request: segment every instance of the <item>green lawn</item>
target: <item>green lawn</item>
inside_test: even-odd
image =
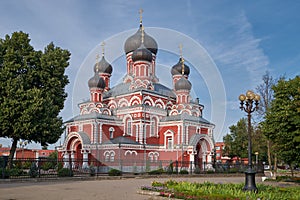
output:
[[[159,182],[153,182],[151,186],[142,186],[141,190],[152,190],[160,192],[161,196],[171,197],[181,199],[187,199],[220,200],[245,200],[243,199],[252,200],[300,200],[300,186],[290,187],[285,188],[279,187],[270,186],[262,184],[257,184],[258,193],[248,192],[241,191],[245,184],[225,184],[219,183],[217,184],[208,182],[202,183],[178,182],[170,180],[163,183]]]

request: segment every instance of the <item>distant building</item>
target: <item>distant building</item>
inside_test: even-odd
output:
[[[160,160],[184,162],[186,167],[202,167],[207,163],[206,168],[211,167],[214,146],[213,137],[214,124],[203,118],[202,114],[204,106],[199,103],[199,98],[191,99],[190,92],[193,84],[188,79],[191,72],[181,55],[178,62],[173,66],[169,75],[173,83],[173,88],[169,88],[161,84],[157,77],[156,58],[158,46],[154,38],[144,32],[142,21],[140,21],[140,26],[136,33],[128,38],[125,42],[124,49],[126,56],[127,65],[125,66],[127,70],[122,83],[111,87],[110,80],[114,68],[105,59],[104,50],[101,60],[96,62],[93,68],[95,75],[88,80],[90,99],[79,104],[80,114],[65,122],[66,128],[66,139],[59,151],[65,162],[65,166],[76,160],[81,160],[78,167],[87,167],[91,164],[91,160],[98,160],[101,166],[117,166],[116,161],[122,159],[138,166],[142,161],[156,162]],[[93,66],[85,66],[88,71]]]
[[[14,159],[35,159],[37,158],[50,157],[48,156],[56,150],[49,150],[33,149],[21,148],[17,148],[14,157]],[[0,156],[9,156],[10,152],[10,148],[8,147],[3,147],[1,148],[0,149]]]

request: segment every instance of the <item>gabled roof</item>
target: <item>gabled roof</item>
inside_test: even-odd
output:
[[[197,122],[211,125],[215,125],[211,123],[207,120],[201,117],[192,116],[185,113],[182,114],[174,115],[165,117],[161,120],[162,122],[171,121],[184,121],[182,120]]]
[[[134,144],[139,145],[141,144],[127,137],[122,136],[118,136],[120,137],[117,137],[108,141],[107,141],[102,144]]]
[[[75,117],[68,120],[63,123],[67,123],[70,122],[79,121],[93,119],[103,119],[116,121],[120,121],[121,120],[117,118],[117,117],[109,115],[100,114],[100,113],[93,112],[93,113],[86,114],[80,115],[75,116]]]
[[[87,145],[91,144],[91,142],[89,136],[84,132],[76,132],[80,135],[83,145],[85,144],[89,144]]]

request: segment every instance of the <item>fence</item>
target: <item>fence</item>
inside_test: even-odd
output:
[[[70,176],[82,177],[91,176],[98,176],[110,174],[111,171],[118,172],[125,174],[133,174],[137,175],[152,174],[194,174],[217,173],[242,173],[247,169],[247,165],[240,163],[234,163],[236,164],[228,163],[224,164],[218,163],[202,163],[200,166],[193,162],[176,161],[158,160],[154,161],[146,160],[121,160],[117,159],[108,161],[99,161],[95,159],[89,160],[88,167],[83,167],[82,163],[86,162],[85,160],[79,159],[68,160],[44,158],[32,159],[18,159],[10,160],[6,157],[0,157],[0,178],[20,179],[29,178],[50,178]],[[257,173],[263,173],[263,165],[259,164],[254,166]]]

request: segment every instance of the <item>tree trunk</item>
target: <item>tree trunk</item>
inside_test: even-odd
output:
[[[10,150],[9,159],[9,166],[8,164],[9,168],[12,168],[13,166],[13,161],[12,163],[14,156],[17,146],[18,140],[19,139],[13,138],[13,142]]]
[[[271,151],[270,147],[271,149],[270,141],[271,140],[267,139],[267,151],[268,159],[269,169],[272,175],[273,170],[272,169],[272,164],[271,155]]]
[[[273,175],[276,180],[277,166],[277,155],[275,152],[274,161],[274,175]]]
[[[293,164],[288,165],[290,166],[291,172],[292,177],[294,177],[294,175]]]

